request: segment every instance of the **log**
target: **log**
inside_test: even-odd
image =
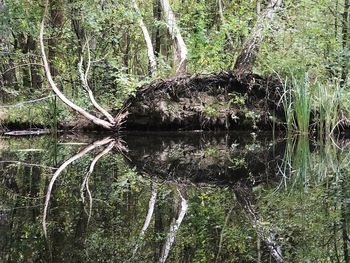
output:
[[[22,136],[35,135],[50,134],[51,132],[51,131],[47,129],[42,129],[44,130],[37,130],[31,131],[33,130],[16,131],[12,131],[4,133],[4,135],[11,136]]]

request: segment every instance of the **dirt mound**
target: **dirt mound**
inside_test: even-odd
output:
[[[244,129],[257,130],[270,130],[274,126],[281,127],[284,120],[284,111],[279,103],[282,87],[278,80],[271,78],[264,78],[253,74],[236,76],[233,72],[224,71],[218,74],[197,74],[177,77],[157,82],[139,89],[134,97],[127,102],[129,114],[126,124],[126,129],[169,130],[240,130]]]

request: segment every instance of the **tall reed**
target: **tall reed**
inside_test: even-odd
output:
[[[339,115],[340,101],[342,97],[341,95],[342,91],[338,83],[333,84],[331,83],[327,83],[323,85],[318,84],[318,94],[317,101],[318,109],[319,120],[318,118],[319,126],[319,130],[320,138],[324,138],[324,134],[328,135],[339,119]]]
[[[308,74],[306,71],[303,78],[296,76],[292,76],[293,82],[293,88],[295,99],[294,106],[298,131],[302,134],[308,134],[309,131],[310,119],[312,108],[312,99],[316,86],[315,84],[310,84]]]
[[[288,80],[287,78],[283,84],[283,94],[281,98],[285,114],[286,122],[288,137],[290,137],[293,130],[295,126],[294,109],[293,101],[292,90],[290,86],[288,86]]]

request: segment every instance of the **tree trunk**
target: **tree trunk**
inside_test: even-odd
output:
[[[31,90],[30,70],[30,66],[26,65],[21,68],[22,74],[22,82],[24,89],[28,91]],[[24,33],[20,33],[17,37],[18,43],[20,49],[23,54],[28,55],[29,48],[28,47],[28,39]],[[24,62],[27,63],[27,62],[28,61]]]
[[[258,16],[257,21],[248,39],[244,42],[242,50],[237,59],[234,68],[238,76],[239,75],[247,73],[251,73],[256,59],[256,55],[259,50],[259,46],[263,39],[265,31],[267,30],[275,15],[276,10],[282,6],[282,0],[270,0],[270,1],[265,11]]]
[[[64,1],[62,0],[50,0],[50,15],[52,23],[53,34],[50,38],[48,42],[49,44],[48,55],[50,63],[51,73],[54,79],[57,75],[59,75],[61,71],[59,67],[57,65],[54,60],[58,58],[62,58],[62,54],[59,50],[59,45],[61,44],[62,40],[62,30],[61,30],[64,24]]]
[[[36,65],[37,63],[38,65],[38,60],[37,56],[32,56],[37,54],[37,43],[30,34],[29,36],[28,34],[28,41],[27,39],[28,47],[29,51],[31,51],[31,56],[29,56],[30,65],[31,79],[31,87],[32,91],[34,91],[40,89],[42,81],[40,73],[40,66]]]
[[[158,263],[165,263],[167,260],[170,251],[173,244],[175,240],[176,234],[180,227],[183,220],[188,209],[188,205],[187,201],[183,196],[179,189],[177,187],[177,191],[180,197],[180,199],[176,202],[178,206],[181,200],[181,208],[177,218],[175,222],[175,220],[171,223],[169,231],[167,235],[167,238],[164,245],[163,246],[161,255],[159,259]]]
[[[114,122],[109,122],[101,119],[91,114],[74,103],[66,98],[64,94],[59,90],[54,81],[52,76],[47,58],[45,50],[44,42],[43,37],[45,25],[45,18],[47,14],[48,10],[48,0],[46,0],[45,3],[45,11],[44,11],[40,28],[40,35],[39,39],[40,39],[41,52],[45,71],[47,79],[52,89],[59,98],[67,105],[90,121],[94,123],[99,126],[109,130],[118,129],[122,123],[122,121],[128,113],[120,113],[114,118]],[[86,78],[87,74],[85,77]]]
[[[161,4],[166,22],[170,33],[175,40],[175,46],[176,58],[178,61],[178,65],[176,71],[176,75],[179,75],[185,73],[187,64],[187,57],[188,51],[184,41],[180,33],[180,31],[177,25],[175,16],[171,9],[170,5],[168,0],[161,0]]]
[[[146,42],[148,55],[149,60],[150,64],[150,68],[152,76],[155,76],[157,73],[157,66],[155,54],[154,54],[152,42],[148,31],[144,23],[142,18],[141,13],[137,5],[136,0],[133,0],[133,6],[138,16],[138,22],[141,28]]]
[[[283,258],[282,251],[281,247],[275,239],[273,231],[267,231],[269,230],[264,228],[261,224],[263,221],[262,217],[258,213],[258,212],[255,208],[255,198],[254,194],[251,189],[243,186],[236,186],[234,192],[238,202],[242,207],[245,212],[247,217],[252,224],[257,233],[257,236],[260,236],[269,250],[270,254],[274,258],[276,262],[283,262]]]
[[[342,15],[342,47],[343,51],[341,65],[341,80],[340,84],[342,85],[346,84],[346,82],[348,74],[348,69],[347,65],[349,56],[348,54],[349,52],[348,47],[349,49],[348,40],[348,34],[349,14],[350,2],[349,0],[345,0],[344,7],[344,11]]]
[[[158,25],[155,25],[152,32],[152,41],[153,43],[155,56],[158,57],[160,52],[161,40],[160,33],[160,29]],[[153,17],[156,24],[161,18],[161,9],[160,0],[154,0],[153,3]]]
[[[3,64],[2,69],[2,74],[0,74],[0,79],[2,83],[1,83],[4,87],[8,87],[12,85],[17,88],[17,84],[16,71],[14,65],[13,58],[12,60],[10,56],[8,60],[8,61]],[[0,49],[6,50],[10,50],[10,44],[8,40],[8,38],[9,32],[5,31],[0,35]],[[4,0],[0,0],[0,11],[2,11],[5,6]]]

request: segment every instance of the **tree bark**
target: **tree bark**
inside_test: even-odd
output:
[[[176,75],[179,75],[185,73],[187,64],[187,57],[188,51],[179,29],[177,25],[175,16],[171,9],[170,5],[168,0],[161,0],[161,4],[166,22],[170,33],[175,40],[175,49],[176,57],[178,61],[178,65],[176,71]]]
[[[276,10],[280,8],[282,4],[282,0],[270,0],[270,1],[265,11],[258,16],[257,21],[248,39],[244,42],[242,50],[237,59],[234,68],[238,76],[239,75],[247,73],[251,73],[256,59],[256,55],[259,50],[259,46],[262,41],[264,37],[264,34],[271,23],[275,15]]]
[[[8,87],[12,84],[14,84],[15,88],[17,85],[14,83],[17,83],[16,72],[13,61],[10,56],[7,62],[3,64],[2,72],[3,72],[0,76],[2,84],[4,87]],[[8,37],[9,33],[5,31],[0,36],[0,48],[4,49],[5,50],[10,50],[10,44],[8,41]],[[2,11],[5,6],[5,5],[4,1],[0,0],[0,11]]]
[[[41,67],[35,64],[38,64],[38,60],[37,56],[29,56],[30,65],[31,79],[31,87],[33,91],[37,90],[41,88],[42,78],[41,80],[40,69]],[[28,41],[27,39],[29,51],[31,51],[31,54],[36,55],[37,53],[37,41],[35,41],[31,35],[28,35]]]
[[[138,21],[139,25],[141,28],[146,42],[148,54],[149,61],[150,63],[150,68],[152,76],[155,76],[157,73],[157,67],[156,58],[153,49],[152,41],[150,37],[149,33],[144,23],[142,18],[141,13],[137,5],[136,0],[133,0],[133,6],[138,16]]]
[[[62,30],[61,30],[64,24],[64,1],[62,0],[50,0],[50,15],[52,23],[53,33],[48,42],[49,46],[48,47],[48,55],[50,63],[51,73],[54,79],[57,75],[59,75],[61,71],[60,69],[54,61],[54,59],[58,58],[62,58],[62,54],[59,50],[59,46],[62,41]]]
[[[349,51],[348,48],[349,48],[348,41],[348,32],[349,16],[350,2],[349,0],[345,0],[344,5],[344,10],[342,16],[342,47],[343,51],[341,65],[342,70],[341,71],[341,80],[340,84],[343,85],[345,84],[347,79],[348,73],[348,68],[347,66],[349,55],[347,55]]]
[[[267,231],[261,223],[263,220],[261,216],[258,213],[254,206],[255,200],[254,193],[253,195],[252,190],[242,186],[236,186],[234,192],[238,202],[239,202],[246,214],[246,215],[253,225],[256,231],[258,236],[260,236],[269,250],[270,254],[274,258],[276,262],[283,262],[284,256],[283,258],[281,246],[279,246],[274,238],[273,233],[268,233],[271,231]]]
[[[152,41],[153,43],[155,56],[158,57],[160,50],[161,43],[160,30],[158,25],[155,25],[152,32]],[[156,24],[159,20],[160,22],[161,14],[161,9],[160,0],[154,0],[153,3],[153,17]]]

